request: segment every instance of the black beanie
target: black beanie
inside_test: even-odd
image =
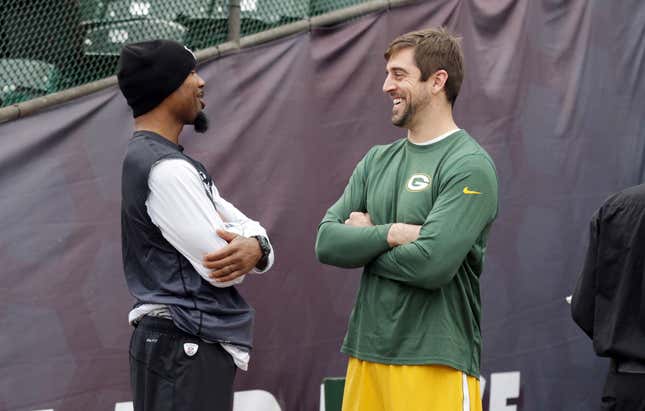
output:
[[[194,55],[188,48],[177,42],[169,40],[153,40],[125,45],[122,49],[118,65],[118,71],[117,75],[119,86],[133,112],[133,116],[137,117],[155,108],[168,96],[181,86],[189,74],[196,66],[196,60]]]

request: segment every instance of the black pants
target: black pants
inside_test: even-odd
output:
[[[645,411],[645,374],[628,373],[618,372],[616,369],[616,364],[612,361],[603,392],[603,396],[601,402],[601,411]]]
[[[236,367],[231,356],[217,343],[207,343],[200,339],[176,328],[170,320],[145,316],[140,322],[133,332],[130,344],[130,357],[131,383],[134,399],[134,411],[231,411],[233,403],[233,383],[236,371]]]

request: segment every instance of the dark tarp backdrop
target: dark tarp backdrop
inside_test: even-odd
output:
[[[313,251],[316,228],[327,207],[339,196],[355,164],[372,145],[390,142],[406,134],[389,123],[391,100],[381,92],[385,63],[382,55],[391,38],[413,29],[443,25],[462,35],[466,62],[465,82],[456,105],[456,120],[492,154],[498,169],[501,197],[500,215],[493,229],[482,281],[484,354],[482,376],[487,380],[484,405],[499,410],[590,410],[598,403],[607,362],[595,359],[590,342],[572,322],[565,299],[571,292],[585,252],[589,217],[609,193],[643,181],[645,174],[645,129],[642,118],[645,101],[645,3],[635,0],[618,2],[549,0],[529,1],[444,0],[427,1],[374,14],[333,27],[312,30],[207,63],[198,70],[207,83],[205,99],[213,127],[206,135],[194,135],[188,126],[181,140],[189,153],[206,164],[223,196],[268,228],[276,251],[276,264],[269,274],[247,277],[240,291],[256,309],[255,346],[249,371],[238,373],[237,390],[262,389],[274,394],[284,410],[317,410],[322,377],[344,375],[346,359],[339,351],[361,272],[319,265]],[[0,125],[0,265],[0,410],[112,410],[116,402],[131,400],[127,350],[131,331],[126,318],[132,303],[123,279],[120,245],[120,163],[133,128],[130,112],[116,87],[29,117]],[[519,372],[519,399],[503,378],[491,378],[492,373]],[[492,391],[510,389],[508,404]]]

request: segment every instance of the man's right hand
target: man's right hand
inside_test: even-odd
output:
[[[218,236],[228,242],[229,244],[212,253],[209,254],[204,257],[203,265],[212,271],[209,276],[219,282],[226,282],[231,281],[251,271],[262,257],[262,252],[258,242],[255,238],[250,238],[238,235],[236,233],[223,230],[217,230]]]
[[[345,220],[344,224],[356,227],[369,227],[374,225],[371,220],[369,213],[355,212],[351,212],[349,218]]]
[[[387,241],[390,247],[394,247],[410,243],[411,242],[416,241],[420,233],[421,225],[416,225],[401,223],[395,223],[390,226],[387,237]]]

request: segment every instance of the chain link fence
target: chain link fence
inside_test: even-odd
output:
[[[210,47],[227,41],[229,6],[239,4],[241,37],[371,0],[242,0],[229,4],[229,0],[0,0],[0,107],[6,106],[114,75],[122,44],[158,38],[174,39],[194,50]]]

